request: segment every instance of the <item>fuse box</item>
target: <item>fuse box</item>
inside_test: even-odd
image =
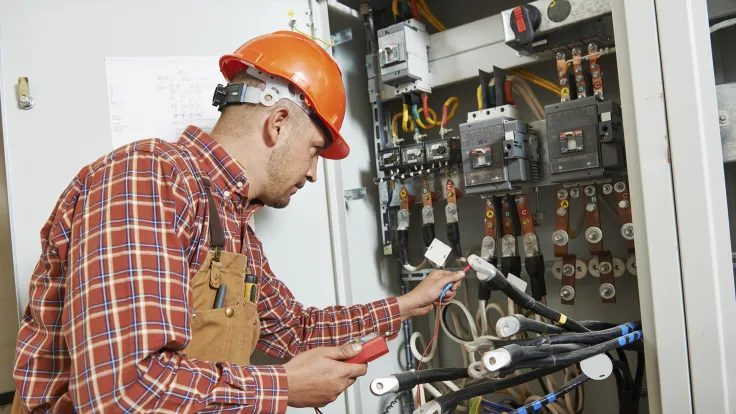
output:
[[[521,183],[537,180],[538,146],[537,137],[531,133],[525,122],[520,120],[516,108],[509,105],[471,113],[468,117],[468,123],[460,125],[461,150],[466,190],[468,194],[488,193],[513,190]]]
[[[547,140],[549,155],[550,174],[553,182],[560,183],[600,179],[611,176],[614,171],[625,168],[625,155],[623,143],[623,132],[620,106],[612,101],[601,101],[595,97],[588,97],[567,102],[549,105],[545,109],[547,124]]]
[[[413,144],[405,145],[400,147],[401,155],[401,161],[403,167],[419,166],[425,164],[426,160],[425,153],[424,143],[420,142]]]

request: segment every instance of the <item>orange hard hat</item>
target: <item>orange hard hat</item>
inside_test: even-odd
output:
[[[245,43],[232,54],[222,56],[219,63],[222,74],[229,82],[236,73],[252,66],[263,72],[287,79],[303,92],[306,97],[305,101],[323,123],[331,135],[331,145],[320,154],[326,159],[343,159],[349,154],[349,147],[339,132],[344,119],[346,108],[346,96],[341,72],[337,64],[327,52],[309,37],[291,31],[279,31],[256,37]]]

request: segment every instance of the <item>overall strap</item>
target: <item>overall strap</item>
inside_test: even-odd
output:
[[[207,195],[209,207],[209,226],[210,248],[215,248],[215,260],[219,261],[220,253],[224,248],[225,242],[225,235],[216,205],[210,189],[210,183],[208,179],[202,179],[203,186]]]

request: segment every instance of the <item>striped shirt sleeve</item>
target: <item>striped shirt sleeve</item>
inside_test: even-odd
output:
[[[261,352],[280,358],[291,357],[309,349],[322,346],[337,346],[371,333],[388,334],[390,339],[396,338],[401,325],[400,312],[396,298],[385,299],[363,305],[343,306],[333,306],[322,309],[306,307],[296,300],[291,292],[284,283],[275,277],[264,257],[262,285],[259,297],[259,315],[261,322],[261,335],[257,348]]]
[[[53,261],[38,266],[31,283],[31,303],[21,329],[15,374],[26,408],[33,409],[44,405],[37,397],[46,393],[30,373],[44,372],[48,361],[45,349],[58,347],[57,341],[64,340],[69,356],[59,362],[68,365],[69,390],[75,409],[81,412],[126,412],[143,411],[161,413],[197,412],[283,413],[286,409],[287,383],[283,366],[247,367],[189,359],[181,351],[190,340],[191,298],[188,253],[196,207],[192,200],[192,191],[173,165],[160,155],[143,151],[136,151],[106,161],[101,167],[85,176],[66,221],[58,219],[50,233],[68,241],[68,261],[63,272]],[[53,332],[60,322],[64,337],[50,340],[42,334],[45,324]],[[44,252],[53,252],[54,247],[46,240]]]

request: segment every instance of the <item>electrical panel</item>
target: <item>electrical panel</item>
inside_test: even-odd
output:
[[[513,106],[506,105],[469,114],[467,123],[460,125],[460,133],[463,168],[467,194],[488,193],[518,189],[518,184],[538,180],[538,163],[539,159],[537,138],[528,128],[527,124],[519,119],[518,111]]]
[[[612,172],[625,168],[625,153],[623,145],[623,131],[620,106],[612,101],[601,101],[594,96],[545,106],[545,112],[547,123],[547,138],[550,172],[553,182],[562,183],[574,181],[594,180],[612,176]]]

